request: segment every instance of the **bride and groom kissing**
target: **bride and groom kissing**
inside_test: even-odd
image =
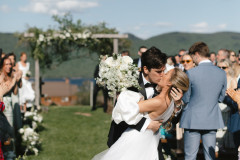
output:
[[[136,160],[134,159],[143,160],[160,160],[164,159],[162,152],[162,148],[160,139],[160,135],[158,131],[162,123],[166,123],[169,119],[176,118],[177,119],[182,107],[182,102],[181,100],[183,93],[187,91],[189,86],[189,80],[186,74],[182,70],[175,68],[165,73],[165,65],[167,61],[167,56],[155,47],[151,47],[141,57],[142,66],[139,78],[139,84],[142,89],[130,88],[126,91],[121,92],[118,98],[112,113],[112,122],[111,124],[107,143],[110,148],[95,156],[93,159],[110,160]]]

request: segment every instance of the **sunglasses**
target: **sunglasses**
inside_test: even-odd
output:
[[[183,65],[186,61],[187,64],[193,61],[191,60],[182,60],[181,62]]]
[[[224,70],[225,69],[229,67],[221,66],[223,67],[219,66],[218,67],[220,68]]]

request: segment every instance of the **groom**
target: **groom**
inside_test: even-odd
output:
[[[165,53],[163,53],[158,49],[154,47],[149,48],[145,53],[142,54],[141,62],[142,60],[142,65],[141,70],[144,71],[140,73],[139,80],[139,84],[141,88],[142,89],[138,90],[134,88],[129,88],[129,90],[133,90],[134,91],[139,92],[143,95],[145,100],[152,98],[156,93],[155,88],[157,84],[161,79],[164,74],[165,66],[167,59],[167,57]],[[124,131],[128,128],[132,128],[138,130],[139,132],[143,132],[147,129],[151,129],[154,132],[158,131],[160,127],[161,123],[158,121],[152,121],[144,117],[135,125],[128,125],[127,122],[123,121],[118,124],[116,124],[113,119],[111,124],[107,143],[110,148],[119,138]],[[164,159],[162,152],[162,149],[161,140],[158,147],[159,157],[160,160]],[[181,90],[180,92],[176,92],[176,97],[180,97],[179,99],[183,96]],[[179,102],[179,100],[175,102],[175,103],[178,107],[180,103],[181,105],[181,99]],[[132,102],[135,103],[137,102]]]

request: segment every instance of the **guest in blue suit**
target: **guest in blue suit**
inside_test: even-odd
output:
[[[240,116],[238,108],[238,104],[232,100],[229,96],[226,96],[224,100],[224,104],[225,103],[231,108],[231,112],[230,117],[228,121],[228,128],[229,132],[232,132],[233,134],[234,142],[236,150],[237,153],[237,150],[240,145]],[[240,88],[240,81],[239,79],[237,88]]]
[[[180,127],[184,129],[184,144],[185,160],[192,160],[196,158],[199,148],[200,143],[200,139],[202,139],[204,151],[204,156],[206,160],[210,160],[215,159],[215,155],[216,133],[217,129],[224,127],[222,116],[218,103],[224,100],[227,83],[226,77],[226,73],[218,67],[214,66],[208,58],[209,50],[208,46],[203,42],[197,42],[193,44],[189,50],[189,54],[192,56],[194,63],[199,66],[194,68],[187,71],[189,77],[190,83],[188,91],[184,95],[182,100],[187,106],[183,109],[182,116],[180,122]]]

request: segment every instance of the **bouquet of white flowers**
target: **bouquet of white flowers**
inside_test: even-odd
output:
[[[106,87],[109,91],[109,96],[114,97],[115,93],[123,91],[130,87],[140,88],[138,81],[139,75],[138,67],[133,64],[133,59],[128,56],[122,56],[119,54],[113,54],[113,56],[111,57],[106,57],[106,60],[102,59],[100,63],[99,70],[99,78],[96,79],[96,83],[101,86]]]

